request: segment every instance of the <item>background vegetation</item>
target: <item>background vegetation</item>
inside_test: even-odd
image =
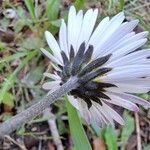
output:
[[[92,0],[94,1],[86,0],[24,0],[5,0],[0,2],[0,122],[4,121],[42,99],[46,92],[42,90],[41,86],[45,79],[43,77],[43,72],[53,72],[50,61],[42,55],[39,49],[42,47],[49,49],[45,41],[44,35],[44,31],[48,30],[54,34],[57,38],[60,25],[60,19],[63,18],[67,19],[68,9],[70,5],[75,5],[76,8],[85,10],[97,7],[99,10],[98,22],[105,16],[112,16],[120,11],[124,10],[128,20],[135,18],[140,19],[140,26],[137,27],[135,31],[138,32],[145,30],[150,31],[150,4],[149,0]],[[42,150],[64,149],[81,150],[90,150],[91,148],[95,150],[115,150],[119,149],[124,150],[135,150],[137,149],[150,150],[150,110],[141,108],[139,114],[129,112],[116,107],[117,111],[124,116],[125,122],[125,126],[116,125],[115,128],[108,126],[102,129],[98,128],[94,123],[90,126],[86,126],[85,122],[81,120],[76,111],[66,100],[64,101],[60,100],[55,103],[41,115],[35,118],[20,128],[9,137],[9,136],[3,141],[0,142],[0,149],[17,150],[21,149]],[[149,94],[143,94],[139,96],[149,100]],[[146,47],[150,47],[150,39],[147,43]]]

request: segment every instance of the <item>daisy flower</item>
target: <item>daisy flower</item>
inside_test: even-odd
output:
[[[114,105],[120,106],[129,110],[137,112],[139,110],[138,105],[142,105],[150,108],[150,103],[143,99],[135,96],[135,93],[145,93],[150,91],[150,49],[141,49],[140,47],[146,44],[148,32],[135,33],[133,30],[138,25],[138,20],[128,21],[124,21],[125,17],[123,12],[118,13],[118,14],[110,19],[109,17],[104,18],[97,26],[96,22],[98,14],[98,9],[89,9],[84,15],[82,10],[76,12],[75,6],[71,6],[69,12],[67,25],[62,19],[62,21],[59,33],[59,41],[57,42],[53,35],[47,31],[45,33],[46,39],[49,46],[52,51],[52,54],[42,48],[41,51],[50,59],[55,70],[53,74],[49,73],[43,74],[52,80],[43,84],[43,88],[50,91],[53,91],[68,81],[71,77],[76,76],[78,79],[79,84],[78,88],[72,90],[68,94],[68,98],[71,104],[77,109],[88,124],[92,123],[94,121],[97,125],[102,127],[106,124],[114,124],[115,121],[122,125],[124,122],[122,118],[111,106]]]

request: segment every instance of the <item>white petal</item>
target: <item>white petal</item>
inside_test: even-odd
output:
[[[143,40],[146,36],[147,38],[148,32],[142,32],[137,34],[127,38],[117,44],[116,46],[112,47],[110,51],[108,49],[109,53],[112,53],[119,49],[120,49],[126,46],[127,45],[131,44],[131,46],[133,42],[142,40],[142,38]]]
[[[101,77],[101,79],[107,82],[109,81],[110,82],[115,81],[126,80],[138,78],[143,77],[149,76],[150,72],[150,66],[140,65],[134,65],[130,66],[125,66],[114,68],[112,71],[108,72],[109,73],[105,76]]]
[[[79,109],[79,104],[78,100],[73,97],[74,96],[67,95],[69,101],[78,111]]]
[[[103,110],[104,108],[106,112],[107,111],[115,121],[122,125],[124,125],[124,121],[120,115],[110,107],[106,104],[103,102],[102,101],[103,105],[102,103],[103,107]]]
[[[147,39],[142,39],[135,41],[131,43],[127,44],[123,47],[118,49],[114,52],[112,57],[110,59],[111,61],[125,55],[139,48],[146,43]]]
[[[98,127],[103,127],[104,125],[105,124],[106,124],[105,120],[101,113],[94,107],[92,106],[89,110],[92,117],[92,121],[94,121]]]
[[[61,80],[61,78],[57,75],[45,72],[43,75],[50,78],[54,80]]]
[[[106,88],[106,90],[113,91],[119,91],[131,93],[145,93],[149,91],[150,89],[150,79],[146,78],[134,78],[130,79],[128,77],[125,81],[125,79],[120,80],[122,79],[111,80],[111,83],[117,86],[117,88],[115,87],[110,88]]]
[[[57,71],[63,71],[59,68],[61,67],[59,67],[53,63],[51,63],[52,67]],[[62,66],[63,66],[63,65],[62,64]]]
[[[107,25],[109,22],[109,17],[107,17],[103,19],[96,28],[91,36],[90,40],[89,41],[89,46],[91,44],[92,45],[96,45],[99,40],[101,37],[104,30],[106,30],[107,26]]]
[[[77,49],[79,48],[82,42],[83,42],[87,43],[90,37],[92,32],[95,25],[96,19],[97,19],[98,11],[96,8],[94,11],[91,9],[89,9],[84,16],[82,26],[80,33],[79,39],[78,41],[78,45]]]
[[[92,122],[92,117],[93,117],[88,109],[85,109],[81,110],[80,108],[80,113],[81,115],[85,120],[87,124],[91,124]]]
[[[121,92],[134,93],[146,93],[150,90],[148,88],[144,88],[138,87],[135,88],[135,85],[134,87],[132,86],[123,85],[122,87],[121,84],[118,88],[112,87],[114,88],[107,88],[107,91],[116,92]]]
[[[75,19],[74,27],[72,33],[73,37],[74,35],[74,40],[72,45],[73,45],[75,52],[79,51],[78,50],[77,47],[78,49],[78,42],[81,30],[83,19],[83,12],[84,11],[80,10],[77,15]]]
[[[122,66],[136,64],[142,64],[143,60],[146,61],[146,58],[150,56],[150,49],[142,49],[144,50],[140,50],[127,55],[118,59],[116,59],[112,61],[108,60],[108,62],[106,62],[105,67],[116,67],[120,66],[118,67]]]
[[[92,123],[92,117],[90,111],[88,109],[86,102],[85,103],[82,99],[78,98],[79,106],[79,111],[81,115],[89,125],[90,124]]]
[[[50,53],[46,50],[42,48],[40,50],[52,61],[58,64],[62,65],[62,62],[58,59],[56,58]]]
[[[143,32],[137,34],[125,39],[125,40],[121,42],[114,47],[112,51],[116,51],[115,50],[127,45],[128,44],[130,44],[134,42],[135,41],[137,41],[146,37],[147,37],[148,33],[147,31]]]
[[[134,103],[145,106],[146,107],[150,107],[150,102],[148,102],[148,101],[134,95],[129,94],[125,93],[114,93],[113,91],[113,94],[120,97],[124,99],[126,99]]]
[[[66,25],[63,19],[62,21],[59,33],[59,42],[61,50],[65,52],[65,53],[69,58],[69,52],[67,42],[67,32]]]
[[[74,37],[72,35],[72,30],[74,30],[74,24],[76,17],[76,10],[74,6],[71,6],[69,10],[68,19],[68,29],[67,27],[68,31],[68,49],[70,52],[70,47],[71,45],[74,41]]]
[[[115,47],[124,41],[124,40],[129,38],[135,34],[134,32],[131,32],[135,27],[138,23],[137,19],[136,21],[135,19],[134,21],[122,23],[118,29],[108,38],[106,42],[105,42],[97,48],[99,53],[99,56],[101,56],[109,54],[116,50],[116,49],[113,48]]]
[[[129,80],[131,79],[124,80],[112,81],[112,84],[123,84],[133,86],[145,87],[149,87],[150,85],[150,79],[148,78],[136,78],[134,79],[133,79]]]
[[[124,108],[129,109],[129,110],[138,112],[139,110],[139,108],[133,103],[129,101],[123,99],[114,95],[107,92],[106,91],[106,95],[108,95],[111,99],[112,100],[107,100],[107,102],[120,106]]]
[[[46,39],[49,46],[53,52],[54,56],[61,62],[62,62],[62,59],[60,51],[61,53],[61,51],[57,42],[52,34],[48,31],[46,31],[45,34]]]
[[[106,41],[109,40],[109,39],[114,32],[118,29],[124,19],[124,13],[122,12],[118,14],[112,18],[109,22],[109,23],[106,24],[107,26],[101,35],[97,36],[97,38],[94,38],[99,40],[95,41],[95,46],[94,44],[95,49],[94,54],[96,58],[101,52],[101,48],[103,44],[105,44]],[[114,36],[113,38],[115,38]]]
[[[110,125],[114,126],[114,124],[113,120],[111,116],[103,107],[104,106],[100,106],[100,105],[95,103],[94,101],[93,104],[99,112],[100,113],[103,120],[105,124],[112,124]]]

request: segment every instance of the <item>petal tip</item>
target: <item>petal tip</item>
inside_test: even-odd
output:
[[[125,121],[124,122],[123,118],[121,122],[118,123],[123,126],[124,124],[125,126]]]
[[[45,33],[45,35],[49,34],[49,31],[46,30]]]
[[[46,50],[44,48],[40,48],[40,50],[43,54]]]
[[[71,5],[69,11],[70,13],[70,11],[74,11],[75,13],[76,9],[75,6]]]
[[[135,112],[139,112],[139,107],[134,107],[133,110]]]
[[[139,23],[139,20],[137,19],[135,20],[134,21],[136,25]]]

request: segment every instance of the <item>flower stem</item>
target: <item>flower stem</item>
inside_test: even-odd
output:
[[[44,110],[49,107],[49,105],[56,101],[57,99],[70,91],[78,86],[78,79],[76,77],[72,77],[64,84],[59,88],[53,92],[44,97],[41,101],[33,105],[27,109],[20,113],[14,116],[8,120],[0,124],[0,138],[4,138],[5,135],[8,135],[17,129],[17,128],[33,119],[36,116],[42,113],[43,111]]]

